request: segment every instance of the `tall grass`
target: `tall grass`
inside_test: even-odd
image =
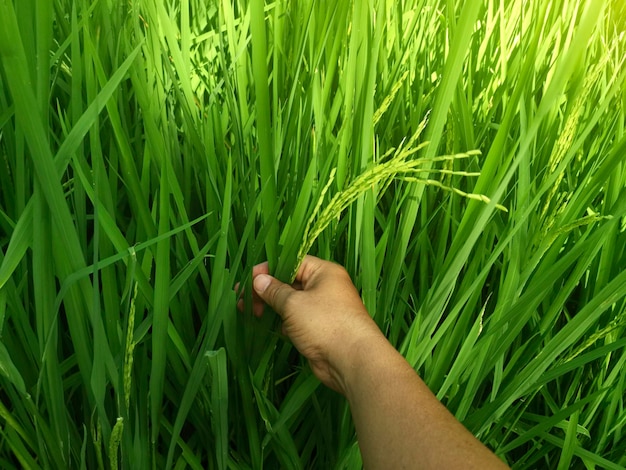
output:
[[[377,324],[454,414],[513,468],[624,468],[626,464],[626,127],[625,6],[618,0],[537,0],[317,2],[106,0],[0,1],[0,468],[359,468],[361,461],[348,407],[342,397],[322,387],[276,326],[276,318],[236,314],[233,284],[243,280],[249,297],[251,266],[267,258],[274,273],[287,281],[304,249],[347,266]],[[372,178],[399,153],[420,172]],[[424,122],[424,133],[410,143]]]

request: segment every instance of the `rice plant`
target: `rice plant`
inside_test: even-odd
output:
[[[386,0],[360,1],[56,0],[0,0],[0,468],[233,468],[361,468],[358,442],[345,399],[320,385],[293,347],[280,336],[276,317],[269,312],[260,319],[236,311],[235,283],[242,282],[249,297],[252,266],[267,259],[275,275],[288,281],[305,252],[345,264],[377,324],[443,402],[478,437],[514,468],[626,468],[626,5],[620,0]]]

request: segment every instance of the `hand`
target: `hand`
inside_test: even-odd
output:
[[[265,303],[271,306],[283,319],[283,331],[308,360],[314,373],[324,384],[346,396],[353,416],[365,467],[374,469],[395,468],[507,468],[501,461],[470,434],[441,404],[409,364],[385,338],[367,312],[347,272],[339,265],[310,256],[304,260],[293,285],[284,284],[269,275],[266,262],[253,268],[253,312],[260,317]],[[243,310],[243,299],[237,305]]]
[[[358,293],[345,269],[339,265],[311,256],[307,256],[300,267],[293,285],[283,283],[268,274],[268,264],[264,263],[254,267],[253,272],[254,301],[253,312],[258,316],[262,315],[264,303],[268,304],[283,320],[282,330],[284,334],[289,337],[300,353],[307,358],[314,373],[323,383],[334,390],[346,395],[346,380],[355,363],[355,352],[361,350],[363,345],[386,340],[366,310]],[[238,307],[243,310],[243,300],[239,300]]]

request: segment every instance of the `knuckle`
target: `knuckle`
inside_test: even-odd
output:
[[[269,304],[279,313],[283,313],[287,310],[293,307],[294,300],[293,299],[293,292],[288,286],[284,285],[280,285],[272,287],[270,291],[268,288],[268,295],[267,299]]]
[[[294,296],[294,292],[290,292],[288,291],[284,293],[283,301],[282,304],[285,311],[291,311],[295,308],[297,304],[297,300]]]
[[[272,305],[274,305],[278,302],[279,298],[280,290],[280,286],[272,286],[270,285],[267,289],[266,294],[268,303]]]
[[[338,276],[346,279],[350,279],[350,276],[347,270],[342,266],[338,264],[333,264],[334,274]]]

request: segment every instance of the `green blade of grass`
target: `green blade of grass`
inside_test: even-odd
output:
[[[159,433],[166,365],[167,337],[169,310],[170,260],[170,239],[166,237],[157,243],[155,259],[156,264],[154,298],[154,311],[152,323],[152,363],[150,377],[150,400],[152,429],[151,436],[153,446],[157,445],[157,438]],[[169,175],[169,169],[167,164],[162,167],[159,196],[159,235],[162,236],[169,231],[170,211],[170,199],[168,179]]]
[[[278,258],[278,227],[275,220],[269,218],[276,196],[275,167],[274,162],[275,158],[272,142],[272,126],[268,84],[267,53],[267,42],[266,38],[264,4],[263,0],[251,0],[249,8],[252,49],[252,71],[254,78],[256,105],[257,138],[259,149],[259,161],[261,185],[267,186],[268,190],[263,192],[262,217],[264,223],[271,227],[265,245],[270,266],[273,268]]]
[[[229,439],[228,424],[228,381],[226,357],[226,351],[221,347],[219,350],[209,352],[205,354],[211,371],[211,397],[212,425],[213,431],[216,437],[216,445],[217,467],[221,470],[227,468],[228,458],[228,443]]]

